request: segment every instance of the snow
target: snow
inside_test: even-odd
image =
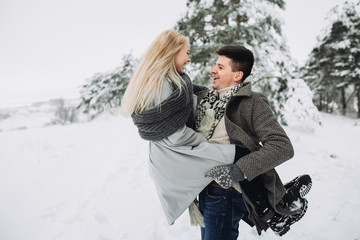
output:
[[[344,39],[346,40],[343,40],[339,42],[331,44],[329,44],[329,48],[330,47],[335,50],[339,50],[349,48],[351,47],[351,43],[349,39]]]
[[[148,143],[140,139],[131,119],[124,118],[115,112],[111,113],[107,112],[90,122],[61,126],[38,127],[39,113],[29,114],[24,124],[17,117],[19,126],[28,126],[22,131],[13,126],[7,128],[3,123],[11,117],[0,121],[0,209],[0,239],[9,240],[99,240],[123,240],[200,239],[200,230],[190,225],[187,211],[171,226],[167,225],[152,181],[148,173]],[[304,218],[292,226],[291,230],[282,239],[326,240],[331,239],[359,239],[360,211],[360,150],[359,146],[360,120],[326,114],[321,114],[322,125],[311,131],[304,131],[298,128],[284,127],[295,147],[295,157],[278,167],[278,172],[285,183],[300,174],[307,173],[311,175],[313,180],[313,188],[307,196],[309,207]],[[240,223],[240,239],[279,239],[270,229],[259,238],[254,230],[244,223]],[[46,122],[50,119],[44,119],[40,122]]]
[[[284,104],[284,108],[278,111],[283,113],[286,120],[287,126],[304,130],[309,131],[313,131],[317,126],[321,125],[321,120],[319,114],[319,112],[313,102],[313,93],[303,79],[292,79],[288,81],[288,85],[287,100]]]

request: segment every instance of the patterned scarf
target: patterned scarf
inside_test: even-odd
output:
[[[208,109],[213,109],[215,113],[215,120],[213,123],[207,138],[209,140],[212,136],[216,126],[224,115],[226,106],[229,99],[243,86],[243,82],[233,87],[220,99],[217,98],[216,93],[214,89],[209,91],[202,99],[198,105],[197,108],[196,125],[196,129],[198,129],[202,120],[206,113],[207,108]]]

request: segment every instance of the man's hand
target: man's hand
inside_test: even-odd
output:
[[[210,177],[214,179],[220,186],[226,189],[232,187],[232,185],[236,182],[244,180],[244,175],[240,169],[236,164],[231,164],[227,165],[223,165],[217,166],[213,168],[208,172],[206,173],[205,177]]]

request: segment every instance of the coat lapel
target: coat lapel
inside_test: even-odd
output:
[[[231,102],[235,100],[235,97],[238,101],[238,97],[246,97],[251,96],[252,93],[251,88],[251,83],[249,83],[240,88],[239,90],[230,100],[226,108],[225,117],[226,127],[231,140],[231,143],[238,145],[243,145],[252,152],[258,150],[259,146],[256,145],[251,137],[237,124],[228,118],[228,113],[227,115],[228,107],[231,106]]]

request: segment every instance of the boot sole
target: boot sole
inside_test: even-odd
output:
[[[308,194],[311,189],[312,185],[312,180],[310,176],[306,174],[297,177],[293,180],[285,185],[285,188],[288,189],[295,187],[294,188],[298,189],[299,195],[302,198]]]

